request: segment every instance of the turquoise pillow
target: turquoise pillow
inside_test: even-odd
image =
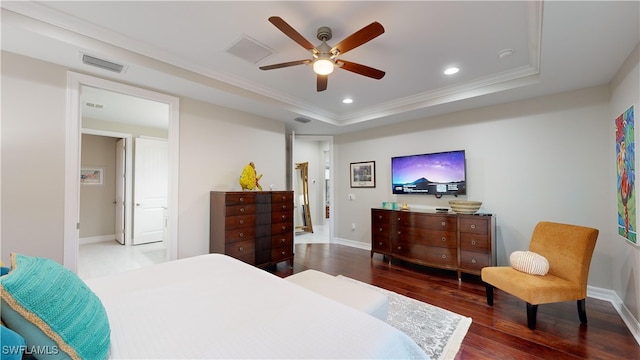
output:
[[[77,359],[107,359],[110,342],[110,328],[106,312],[100,300],[77,275],[54,261],[45,258],[31,257],[19,254],[11,254],[12,272],[0,278],[0,294],[2,310],[2,319],[7,326],[24,337],[27,344],[27,349],[33,349],[36,353],[31,352],[38,360]]]
[[[9,329],[4,326],[0,326],[0,342],[1,346],[0,353],[0,360],[18,360],[22,359],[22,356],[26,347],[26,343],[23,337],[18,334],[10,329]]]

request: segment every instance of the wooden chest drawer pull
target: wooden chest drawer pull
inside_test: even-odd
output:
[[[286,239],[285,238],[281,238],[280,242],[281,240],[281,243],[285,244],[283,243],[286,243]]]
[[[286,230],[286,226],[282,225],[284,226],[281,226],[281,230],[283,231]]]
[[[284,256],[287,254],[285,253],[287,252],[283,251],[280,253]]]
[[[378,246],[379,244],[380,248],[383,244],[383,242],[379,242]]]
[[[382,216],[380,215],[378,215],[378,219],[381,220],[382,218]]]
[[[398,217],[397,220],[400,221],[401,219],[402,218]]]
[[[470,242],[472,243],[471,244],[474,246],[478,245],[476,244],[478,243],[474,240]]]
[[[378,231],[381,232],[382,232],[382,228],[379,228]]]
[[[242,233],[239,233],[239,237],[241,238],[244,237],[244,233],[240,232]]]
[[[244,250],[244,247],[240,246],[239,248],[238,246],[238,251],[241,252],[245,251]]]
[[[444,242],[446,242],[447,238],[446,240],[446,237],[442,237],[441,240]]]
[[[242,224],[240,225],[244,224],[244,219],[240,219],[239,222],[239,224]]]
[[[286,210],[287,208],[287,206],[285,205],[283,205],[281,206],[282,210]]]
[[[245,199],[242,197],[240,197],[239,200],[239,202],[244,202]]]
[[[397,247],[398,250],[402,250],[402,247],[400,246]]]
[[[286,215],[281,215],[281,219],[284,220],[287,218]]]
[[[442,259],[446,259],[447,257],[446,253],[445,255],[444,253],[442,256]]]
[[[441,227],[442,225],[443,227],[446,226],[446,222],[444,221],[442,221],[441,223]]]
[[[281,200],[286,200],[286,198],[283,194],[281,197]]]
[[[400,235],[403,233],[400,231],[398,231],[397,234]]]
[[[477,260],[476,259],[472,259],[471,262],[471,263],[476,264],[477,262]]]
[[[474,229],[477,227],[475,226],[477,225],[473,224],[469,226],[472,228],[470,229]]]
[[[239,210],[242,214],[243,212],[244,214],[245,210],[244,208],[240,208]]]

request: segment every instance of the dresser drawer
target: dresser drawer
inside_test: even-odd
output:
[[[239,192],[237,193],[227,193],[224,195],[225,199],[225,204],[228,205],[255,204],[255,193],[247,192]]]
[[[225,207],[225,216],[251,215],[256,213],[256,205],[252,204],[244,204],[240,205],[230,205]]]
[[[229,243],[246,240],[254,241],[256,234],[255,227],[247,227],[245,228],[241,228],[225,230],[225,243]]]
[[[271,213],[271,223],[273,224],[287,222],[292,221],[293,215],[292,211],[286,210],[288,211],[275,211]]]
[[[483,217],[473,216],[475,217],[467,217],[469,218],[461,217],[460,220],[460,233],[470,233],[486,235],[488,234],[489,225],[489,221]]]
[[[293,212],[293,203],[287,202],[283,202],[281,203],[275,203],[271,204],[271,208],[273,212],[288,211]]]
[[[224,218],[225,229],[229,230],[234,229],[246,227],[251,227],[255,225],[255,215],[244,215],[242,216],[231,216]]]
[[[421,228],[417,228],[398,226],[395,231],[394,236],[396,240],[430,246],[453,248],[457,247],[456,233],[448,231],[439,231]]]
[[[391,241],[388,236],[373,236],[372,238],[372,242],[371,246],[373,251],[379,251],[385,253],[389,253],[391,250]]]
[[[380,210],[372,210],[372,224],[380,225],[381,224],[390,224],[390,219],[391,213],[390,211]]]
[[[287,232],[289,233],[284,233],[276,235],[271,236],[271,248],[273,249],[283,247],[293,247],[293,233],[291,232]]]
[[[491,266],[491,262],[490,255],[488,254],[462,250],[460,256],[460,268],[462,269],[479,271],[485,267]]]
[[[291,192],[273,192],[271,198],[271,202],[274,203],[288,203],[293,204],[293,193]]]
[[[229,243],[225,244],[225,254],[239,259],[242,258],[252,257],[251,263],[255,262],[255,243],[253,239]]]
[[[385,237],[389,238],[391,233],[391,225],[388,223],[375,223],[377,224],[372,224],[372,236],[377,237]]]
[[[455,268],[457,265],[457,248],[434,247],[400,241],[393,244],[393,251],[394,255],[410,258],[414,261],[425,264],[436,265],[440,267]]]
[[[457,228],[457,220],[454,216],[411,213],[396,212],[396,225],[435,230],[451,231],[455,232]]]
[[[293,251],[292,247],[280,247],[282,248],[272,249],[271,254],[271,261],[274,262],[279,262],[288,258],[294,257],[293,256]]]
[[[484,235],[480,235],[469,233],[461,233],[460,240],[460,249],[464,250],[484,253],[488,253],[490,248],[490,242],[488,236]]]
[[[293,223],[291,221],[287,222],[275,223],[271,225],[271,234],[273,235],[287,233],[292,233],[293,231]]]

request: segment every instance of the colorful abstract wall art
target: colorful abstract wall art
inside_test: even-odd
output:
[[[617,176],[617,192],[618,234],[622,236],[633,244],[638,245],[636,229],[636,213],[635,166],[634,107],[632,106],[615,119],[616,133]]]

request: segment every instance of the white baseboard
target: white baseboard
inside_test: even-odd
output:
[[[587,286],[587,296],[593,298],[610,302],[621,317],[624,323],[625,323],[639,345],[640,345],[640,323],[613,290],[605,289],[591,286]]]
[[[623,321],[626,325],[640,346],[640,323],[631,312],[624,304],[617,294],[612,290],[590,286],[587,286],[587,296],[593,298],[610,302],[621,317]],[[366,250],[371,250],[371,246],[370,243],[364,243],[346,239],[334,238],[334,243]]]
[[[90,237],[81,238],[79,239],[79,243],[80,245],[85,244],[103,242],[110,241],[114,241],[116,238],[115,234],[110,234],[112,235],[105,235]]]

